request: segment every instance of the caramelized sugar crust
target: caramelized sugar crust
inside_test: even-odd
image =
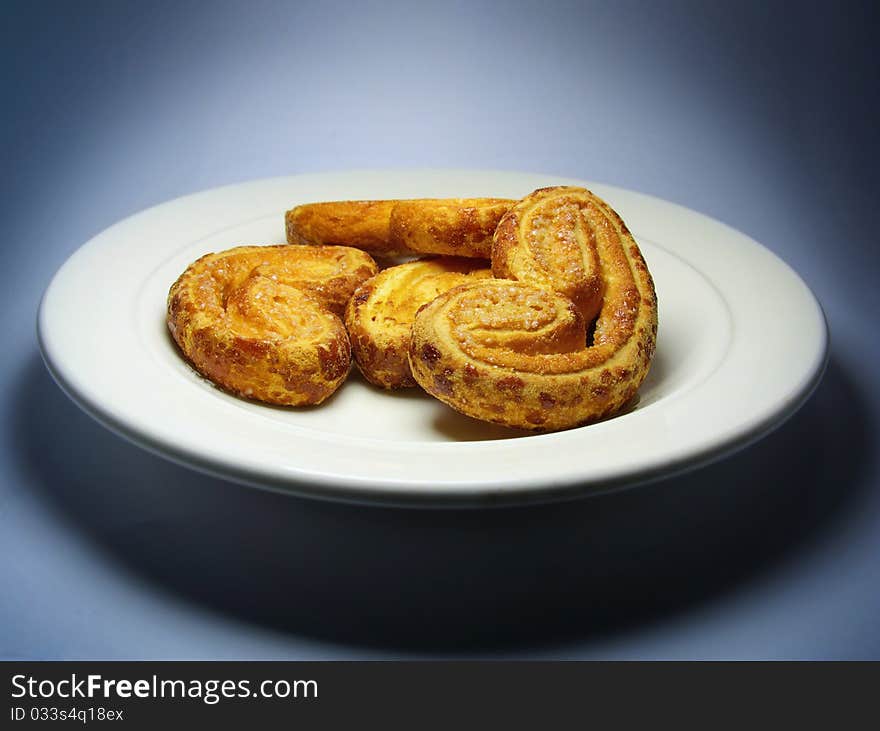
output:
[[[186,359],[203,375],[232,394],[268,403],[284,405],[316,405],[332,395],[350,371],[351,355],[347,334],[340,318],[355,288],[378,271],[376,264],[366,253],[350,247],[278,246],[245,246],[205,255],[189,266],[171,287],[167,303],[167,326]]]

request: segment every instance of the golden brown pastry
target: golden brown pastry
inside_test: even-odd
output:
[[[287,242],[291,244],[338,245],[354,247],[382,257],[394,257],[408,252],[396,249],[389,239],[389,228],[391,212],[396,200],[365,200],[361,201],[335,201],[305,204],[287,211],[285,217]]]
[[[379,270],[367,253],[349,247],[279,246],[246,246],[204,256],[189,266],[172,286],[168,295],[167,326],[184,355],[197,370],[213,382],[236,395],[273,404],[292,405],[318,404],[332,394],[346,378],[351,366],[350,344],[340,316],[355,288]]]
[[[365,282],[356,290],[346,309],[345,322],[350,338],[355,362],[367,380],[376,385],[388,389],[415,386],[410,369],[408,358],[412,324],[418,309],[449,289],[464,283],[493,276],[487,261],[454,257],[437,257],[418,260],[388,268]]]
[[[435,199],[401,200],[391,209],[389,228],[389,239],[398,250],[429,254],[451,255],[489,259],[492,255],[492,241],[495,230],[502,217],[516,201],[507,199],[484,198],[480,199]]]
[[[550,206],[517,206],[501,221],[495,233],[492,254],[492,267],[494,275],[499,278],[516,280],[560,293],[571,300],[588,323],[598,314],[604,292],[604,285],[598,250],[593,239],[594,233],[590,227],[576,225],[577,210],[573,207],[564,205]]]
[[[492,237],[499,220],[515,201],[507,199],[485,198],[437,199],[338,201],[305,204],[287,211],[285,217],[287,241],[292,244],[333,244],[357,247],[380,257],[390,257],[428,253],[489,259],[491,253]]]
[[[496,235],[493,268],[523,281],[493,279],[459,286],[439,296],[416,315],[409,357],[414,378],[425,390],[466,415],[510,426],[545,431],[562,429],[599,420],[619,411],[635,394],[648,371],[655,348],[657,325],[657,305],[653,282],[638,247],[621,219],[605,202],[582,187],[541,188],[517,203],[500,223]],[[577,304],[554,289],[575,295],[595,289],[590,283],[598,274],[602,296],[594,330],[588,342],[589,295]]]

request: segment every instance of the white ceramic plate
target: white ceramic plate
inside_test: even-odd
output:
[[[472,171],[360,171],[269,179],[202,192],[159,205],[116,224],[81,247],[59,270],[44,296],[37,326],[45,362],[60,385],[79,405],[105,425],[149,450],[197,469],[250,484],[318,497],[404,504],[491,504],[546,500],[632,484],[692,467],[734,450],[765,434],[799,408],[818,382],[826,360],[827,330],[819,304],[798,276],[776,256],[739,232],[695,212],[651,197],[611,187],[545,175]],[[189,263],[204,253],[243,244],[284,242],[283,211],[301,202],[360,198],[522,196],[538,187],[560,184],[585,184],[612,204],[634,232],[654,277],[659,301],[660,322],[655,361],[634,410],[599,424],[551,434],[527,435],[471,420],[415,389],[392,395],[369,386],[355,373],[325,405],[304,409],[274,408],[240,400],[215,388],[184,364],[165,329],[165,302],[169,286]]]

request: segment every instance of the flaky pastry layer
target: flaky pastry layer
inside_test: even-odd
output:
[[[632,399],[648,372],[655,348],[657,328],[657,303],[653,282],[637,244],[618,215],[601,199],[582,187],[556,187],[537,190],[512,207],[497,227],[492,270],[512,279],[496,279],[459,286],[439,296],[416,314],[409,357],[413,377],[427,392],[469,416],[510,426],[545,431],[562,429],[593,422],[614,414]],[[593,331],[589,332],[590,318],[598,310]],[[594,303],[593,291],[601,292]]]
[[[464,283],[491,277],[488,261],[455,257],[437,257],[413,261],[388,268],[365,282],[356,290],[346,309],[345,322],[350,338],[355,362],[367,380],[374,384],[387,389],[416,386],[410,370],[408,356],[412,326],[417,310],[445,291]]]
[[[289,405],[316,405],[331,395],[345,379],[351,367],[350,344],[340,316],[356,287],[379,270],[368,254],[350,247],[278,246],[245,246],[205,255],[189,266],[171,287],[167,304],[167,322],[170,332],[188,361],[205,377],[236,395],[272,404]]]

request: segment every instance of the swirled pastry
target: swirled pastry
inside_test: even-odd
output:
[[[550,431],[592,422],[618,412],[635,394],[648,371],[656,345],[657,307],[653,282],[638,247],[620,217],[604,201],[583,188],[559,187],[538,190],[517,203],[499,224],[493,254],[493,270],[519,280],[494,279],[459,286],[439,296],[416,315],[409,357],[414,378],[425,390],[466,415],[515,427]],[[591,293],[599,289],[598,314],[590,337],[588,318],[597,306]],[[598,285],[588,284],[598,276]]]
[[[304,204],[287,211],[285,217],[287,241],[293,244],[332,244],[356,247],[382,257],[421,254],[438,254],[482,258],[490,258],[494,231],[500,219],[515,201],[495,198],[472,198],[468,199],[435,199],[338,201]]]
[[[587,322],[592,321],[598,313],[604,291],[604,282],[593,227],[577,225],[579,212],[576,206],[559,204],[557,195],[557,206],[546,202],[541,206],[529,204],[518,206],[502,219],[495,232],[492,253],[492,266],[495,277],[517,280],[560,293],[571,300]]]
[[[332,394],[344,380],[351,367],[350,343],[340,317],[355,287],[378,271],[374,261],[362,251],[343,247],[281,246],[246,246],[206,255],[190,265],[172,286],[168,295],[167,323],[171,333],[186,358],[203,376],[236,395],[273,404],[292,405],[318,404]]]
[[[345,313],[345,323],[350,338],[355,362],[367,380],[380,387],[390,389],[417,385],[411,374],[408,357],[412,326],[417,310],[442,293],[458,285],[492,276],[488,263],[482,260],[453,257],[438,257],[418,260],[387,268],[361,285],[350,300]]]

